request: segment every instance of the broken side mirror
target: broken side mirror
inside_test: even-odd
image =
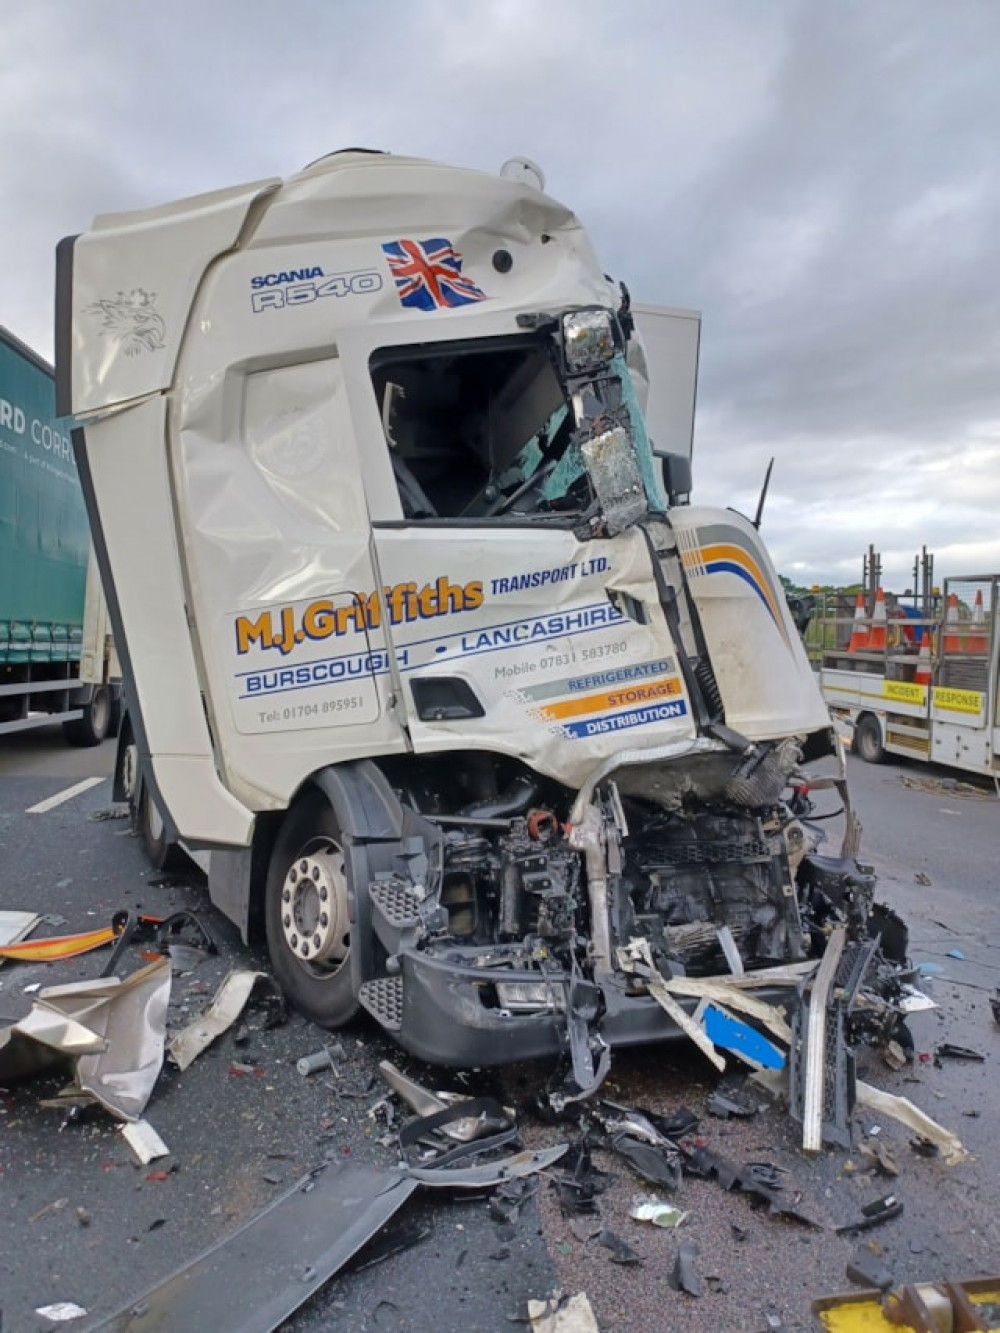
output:
[[[654,451],[655,456],[661,460],[662,481],[670,506],[689,503],[692,486],[692,474],[691,461],[686,455],[657,450]]]

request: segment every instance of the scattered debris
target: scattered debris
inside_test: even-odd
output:
[[[75,1303],[64,1301],[36,1308],[35,1313],[41,1317],[52,1322],[67,1322],[87,1316],[87,1310]]]
[[[950,1166],[956,1165],[968,1157],[968,1153],[956,1135],[942,1127],[907,1099],[876,1088],[859,1079],[855,1082],[858,1102],[875,1111],[899,1121],[938,1147],[946,1164]]]
[[[629,1211],[629,1216],[636,1220],[649,1222],[656,1226],[664,1228],[675,1228],[680,1226],[689,1214],[672,1204],[651,1195],[638,1194],[633,1196]]]
[[[528,1201],[536,1195],[539,1187],[539,1178],[536,1176],[515,1178],[500,1185],[490,1197],[489,1204],[490,1214],[494,1221],[508,1232],[508,1238],[512,1235],[522,1209]]]
[[[947,956],[959,961],[966,961],[966,955],[961,949],[953,948],[947,951]]]
[[[52,1213],[60,1211],[70,1203],[68,1197],[62,1197],[44,1206],[28,1218],[29,1224],[33,1224]]]
[[[680,1188],[682,1171],[680,1150],[672,1145],[647,1143],[624,1132],[611,1136],[609,1144],[610,1149],[624,1158],[642,1178],[653,1184],[674,1191]]]
[[[950,1043],[942,1043],[935,1048],[935,1059],[968,1060],[978,1062],[985,1062],[985,1056],[977,1051]]]
[[[568,1145],[559,1144],[536,1151],[523,1150],[515,1154],[472,1166],[447,1167],[439,1165],[428,1167],[407,1167],[404,1172],[407,1178],[432,1188],[477,1190],[496,1187],[510,1180],[548,1170],[566,1153]]]
[[[731,1094],[726,1095],[716,1090],[706,1100],[706,1107],[710,1114],[723,1119],[736,1118],[752,1118],[758,1114],[758,1104],[744,1099],[739,1099]]]
[[[296,1063],[297,1072],[302,1076],[308,1076],[323,1070],[335,1068],[334,1060],[344,1060],[345,1052],[343,1047],[340,1043],[336,1043],[331,1047],[324,1047],[320,1050],[298,1059]]]
[[[593,1167],[590,1150],[584,1143],[570,1147],[564,1156],[562,1170],[553,1176],[552,1183],[557,1193],[562,1213],[566,1217],[597,1213],[597,1196],[605,1191],[611,1178],[605,1173]]]
[[[237,969],[229,972],[220,985],[207,1010],[180,1032],[175,1034],[168,1043],[168,1052],[172,1060],[182,1072],[198,1056],[233,1024],[246,1007],[255,991],[260,991],[265,995],[270,1011],[263,1027],[272,1027],[285,1020],[286,1012],[283,1000],[272,977],[267,973]]]
[[[684,1152],[684,1169],[687,1174],[706,1179],[715,1179],[724,1190],[737,1189],[748,1195],[752,1202],[766,1203],[772,1216],[783,1217],[814,1229],[822,1229],[819,1223],[804,1213],[793,1203],[786,1203],[772,1184],[763,1183],[755,1172],[752,1164],[740,1167],[704,1146],[697,1146]]]
[[[479,1139],[490,1133],[505,1133],[514,1127],[514,1111],[502,1107],[492,1098],[469,1098],[460,1094],[430,1091],[404,1074],[388,1060],[379,1062],[379,1070],[388,1084],[417,1114],[418,1120],[405,1126],[406,1143],[401,1139],[401,1146],[405,1148],[412,1142],[419,1142],[435,1131],[447,1138],[463,1144]]]
[[[883,1060],[888,1067],[897,1072],[905,1068],[908,1062],[906,1053],[898,1042],[892,1040],[884,1049],[882,1053]]]
[[[119,935],[113,926],[71,935],[30,940],[26,938],[0,947],[0,958],[26,962],[55,961],[78,956],[113,942]]]
[[[0,967],[8,955],[7,949],[24,941],[41,922],[41,917],[36,912],[8,909],[0,910]]]
[[[170,1151],[158,1133],[148,1121],[143,1119],[123,1125],[120,1132],[140,1165],[145,1165],[156,1158],[170,1155]]]
[[[527,1303],[528,1315],[533,1333],[599,1333],[598,1325],[588,1297],[582,1292],[569,1296],[559,1291],[544,1301],[530,1299]]]
[[[913,1152],[920,1156],[928,1158],[933,1158],[938,1156],[940,1151],[938,1145],[929,1139],[919,1136],[910,1140],[910,1147]]]
[[[637,1266],[643,1263],[641,1256],[630,1245],[606,1227],[602,1227],[597,1236],[598,1243],[611,1252],[613,1262],[627,1266]]]
[[[141,968],[126,979],[105,978],[41,989],[28,1015],[0,1031],[0,1081],[9,1082],[36,1075],[68,1060],[74,1065],[75,1085],[61,1093],[56,1101],[83,1104],[98,1102],[119,1119],[131,1120],[140,1117],[162,1067],[166,1017],[170,987],[170,965],[165,959]]]
[[[898,1176],[899,1171],[891,1149],[879,1136],[871,1140],[865,1140],[859,1145],[858,1152],[883,1174],[892,1177]]]
[[[670,1281],[675,1290],[682,1291],[694,1297],[701,1297],[703,1293],[702,1283],[696,1271],[695,1262],[698,1251],[694,1243],[682,1242],[678,1247],[675,1265]]]
[[[846,1275],[849,1280],[865,1288],[886,1291],[893,1285],[894,1278],[891,1272],[877,1255],[869,1248],[863,1247],[847,1262]]]
[[[836,1227],[835,1230],[838,1235],[846,1235],[870,1229],[901,1215],[903,1211],[903,1203],[892,1193],[864,1206],[861,1210],[862,1217],[857,1221]]]

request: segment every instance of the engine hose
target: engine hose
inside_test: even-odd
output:
[[[537,799],[539,788],[538,782],[527,774],[520,774],[505,789],[492,799],[463,807],[457,814],[467,818],[486,819],[507,818],[523,814]]]

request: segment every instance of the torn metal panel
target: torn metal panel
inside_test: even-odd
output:
[[[247,970],[233,970],[225,977],[206,1011],[170,1039],[167,1049],[172,1060],[182,1072],[200,1054],[231,1026],[243,1011],[258,980],[267,977],[266,973]]]
[[[397,1212],[417,1187],[417,1181],[397,1170],[383,1170],[353,1164],[322,1170],[301,1180],[242,1227],[95,1327],[121,1333],[186,1333],[196,1329],[210,1329],[215,1333],[271,1333],[340,1269]]]
[[[75,1060],[75,1088],[88,1100],[97,1101],[115,1116],[128,1121],[140,1117],[161,1069],[171,977],[169,962],[163,959],[144,967],[126,979],[110,978],[52,987],[40,991],[28,1016],[0,1034],[0,1078],[24,1077],[52,1064],[52,1058],[28,1054],[24,1042],[39,1043],[58,1057]]]

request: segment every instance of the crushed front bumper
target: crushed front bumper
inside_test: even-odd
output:
[[[553,993],[562,992],[562,999],[550,1008],[534,1012],[510,1012],[497,1002],[496,983],[539,984],[539,973],[531,969],[494,971],[422,952],[405,951],[399,956],[400,972],[386,981],[369,983],[360,990],[363,1004],[406,1050],[428,1063],[456,1067],[490,1066],[569,1053],[567,998],[571,992],[571,977],[565,971],[547,976]],[[618,1048],[675,1039],[684,1033],[649,994],[627,994],[628,977],[613,972],[588,989],[601,999],[590,1027],[591,1035],[609,1047]],[[767,1003],[795,1003],[794,985],[755,988],[754,997]],[[700,1003],[696,997],[677,997],[677,1003],[690,1014]]]

